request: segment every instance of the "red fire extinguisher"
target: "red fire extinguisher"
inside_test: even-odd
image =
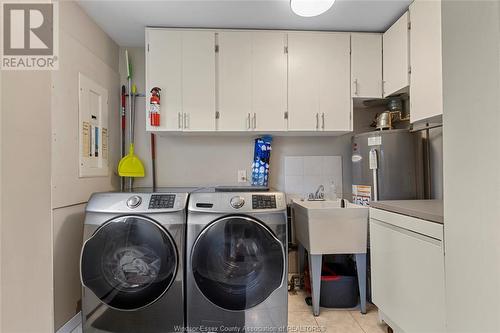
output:
[[[150,116],[150,122],[151,126],[160,126],[160,93],[161,89],[159,87],[155,87],[151,89],[150,106],[149,114]]]

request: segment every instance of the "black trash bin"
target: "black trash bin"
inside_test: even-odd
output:
[[[320,304],[322,307],[333,308],[352,308],[357,306],[359,297],[357,276],[355,270],[349,265],[327,263],[323,265],[321,281]]]

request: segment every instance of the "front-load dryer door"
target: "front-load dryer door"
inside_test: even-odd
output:
[[[224,309],[235,311],[249,309],[263,302],[282,284],[285,264],[285,254],[283,245],[267,227],[257,220],[249,217],[241,216],[230,216],[214,221],[201,232],[192,249],[191,258],[192,270],[197,287],[209,301]]]
[[[90,289],[102,302],[113,308],[120,310],[136,310],[152,304],[166,292],[175,279],[178,263],[177,251],[172,237],[161,225],[150,219],[138,216],[124,216],[109,221],[101,226],[83,246],[81,257],[81,277],[83,285]]]

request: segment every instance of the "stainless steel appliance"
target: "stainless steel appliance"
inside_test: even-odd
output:
[[[84,243],[81,255],[80,270],[83,287],[83,301],[82,308],[84,332],[112,332],[116,333],[131,332],[148,332],[152,333],[181,331],[184,326],[183,271],[186,214],[185,210],[189,193],[151,192],[142,191],[131,193],[95,193],[90,199],[87,206],[84,227]]]
[[[186,261],[186,328],[191,332],[207,331],[212,332],[242,331],[261,332],[286,332],[287,322],[287,227],[285,194],[278,192],[225,192],[214,191],[203,193],[192,193],[188,205]]]
[[[417,140],[408,130],[402,129],[397,130],[375,131],[354,135],[352,142],[352,167],[353,189],[353,202],[360,204],[368,204],[372,200],[416,199],[419,192],[417,160]]]

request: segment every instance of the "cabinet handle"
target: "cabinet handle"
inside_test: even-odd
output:
[[[256,129],[257,121],[256,117],[256,113],[254,113],[253,122],[253,129]]]
[[[249,112],[247,115],[247,129],[250,129],[251,127],[251,115]]]
[[[319,113],[316,113],[316,128],[318,131],[319,127]]]
[[[178,114],[178,128],[181,129],[182,127],[181,117],[181,113],[179,111]]]
[[[183,128],[187,128],[187,124],[186,113],[183,113]]]
[[[187,127],[189,130],[190,126],[190,113],[188,113],[186,114],[187,122]]]
[[[356,79],[354,79],[354,95],[356,95],[357,97],[358,93],[358,80]]]
[[[326,114],[322,113],[322,128],[324,131],[325,127],[325,115]]]

